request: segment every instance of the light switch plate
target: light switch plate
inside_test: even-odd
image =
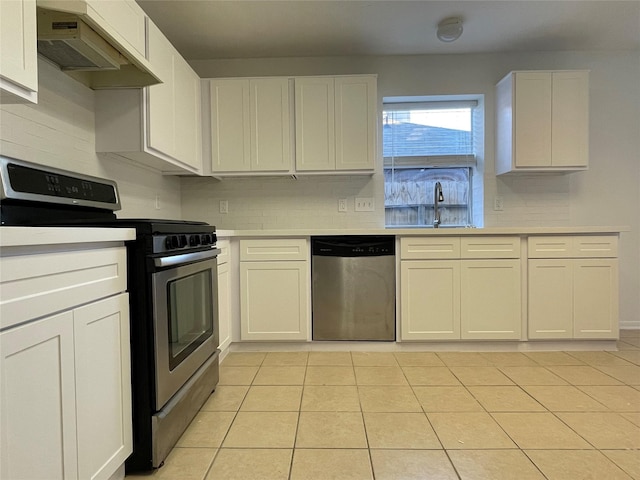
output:
[[[375,210],[374,199],[373,197],[357,197],[355,200],[355,211],[360,212],[372,212]]]

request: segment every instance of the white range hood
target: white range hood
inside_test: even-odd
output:
[[[80,0],[65,1],[55,0],[37,0],[38,40],[38,54],[57,65],[66,73],[93,89],[116,88],[138,88],[163,82],[146,57],[146,17],[142,11],[138,12],[125,10],[138,7],[134,2],[96,2]],[[100,11],[103,4],[111,4],[110,10]],[[115,7],[126,9],[122,12],[112,11]],[[114,21],[120,17],[126,20],[122,23]],[[112,15],[111,22],[104,17],[108,15]]]

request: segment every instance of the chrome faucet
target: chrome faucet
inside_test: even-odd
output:
[[[439,228],[441,221],[441,217],[439,207],[439,203],[444,201],[444,195],[443,197],[442,187],[440,182],[436,182],[434,189],[434,220],[433,224],[434,228]]]

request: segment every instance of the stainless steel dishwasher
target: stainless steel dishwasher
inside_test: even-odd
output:
[[[312,310],[313,340],[366,340],[389,341],[395,340],[395,236],[328,236],[326,237],[312,237]]]

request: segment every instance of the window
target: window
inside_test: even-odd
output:
[[[398,99],[385,98],[383,113],[383,142],[385,197],[385,222],[387,227],[419,226],[424,227],[433,226],[434,216],[434,192],[437,181],[442,185],[444,201],[440,203],[441,226],[466,226],[472,224],[472,179],[476,166],[478,151],[481,147],[482,117],[478,112],[478,100],[443,100],[440,96],[437,101],[402,97]]]

